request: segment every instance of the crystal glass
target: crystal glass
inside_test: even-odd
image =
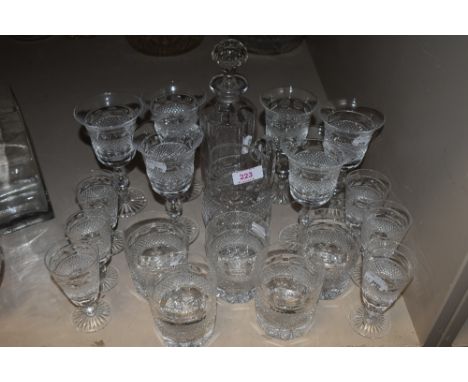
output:
[[[159,137],[163,140],[167,138],[182,138],[191,134],[192,127],[198,123],[198,111],[200,107],[204,102],[206,98],[204,92],[198,92],[188,89],[173,81],[171,81],[168,85],[157,91],[151,102],[150,109],[155,130]]]
[[[170,217],[183,227],[188,237],[190,244],[197,239],[199,232],[199,228],[196,222],[191,219],[182,216],[183,210],[183,196],[190,188],[194,175],[194,163],[195,151],[203,140],[203,132],[198,128],[193,134],[193,136],[187,137],[182,141],[178,139],[161,141],[156,135],[150,135],[143,140],[141,153],[142,152],[144,159],[148,178],[154,191],[166,199],[166,211]]]
[[[359,252],[359,245],[350,228],[340,221],[324,219],[312,222],[301,231],[300,243],[303,243],[303,254],[308,259],[320,258],[323,262],[325,266],[325,276],[322,290],[320,298],[324,300],[334,299],[344,293],[350,284],[350,271],[356,263]]]
[[[245,303],[252,299],[255,286],[255,271],[256,257],[268,243],[269,231],[262,217],[246,212],[229,211],[216,216],[207,224],[205,245],[206,253],[211,265],[216,272],[218,296],[229,303]]]
[[[276,170],[277,180],[274,186],[274,192],[273,199],[275,203],[286,204],[290,203],[290,196],[288,190],[288,171],[286,159],[281,152],[281,143],[286,139],[304,140],[308,135],[312,114],[317,105],[317,97],[311,92],[291,86],[272,89],[266,92],[261,95],[260,101],[265,111],[266,129],[266,135],[271,137],[275,140],[277,152],[276,163]]]
[[[202,214],[206,226],[212,217],[220,213],[230,211],[243,211],[255,213],[263,217],[268,227],[269,225],[271,213],[271,183],[272,167],[268,156],[259,149],[252,145],[228,144],[223,144],[214,147],[211,151],[210,166],[207,185],[203,198],[203,207]]]
[[[110,307],[106,302],[99,300],[100,292],[100,280],[99,257],[98,249],[90,244],[77,242],[73,243],[67,242],[60,242],[52,247],[45,255],[45,264],[53,280],[65,295],[76,308],[72,315],[72,320],[75,327],[79,330],[85,332],[95,332],[105,327],[110,320]]]
[[[214,96],[200,109],[200,124],[203,130],[205,137],[201,150],[202,168],[202,175],[205,181],[210,167],[210,150],[214,147],[221,144],[243,144],[248,145],[255,139],[256,109],[253,103],[243,95],[248,91],[247,79],[237,72],[238,68],[245,64],[248,58],[247,49],[240,41],[233,39],[225,39],[216,44],[211,53],[212,60],[219,66],[221,73],[214,76],[210,82],[210,89]]]
[[[159,280],[163,273],[168,269],[183,263],[187,263],[187,256],[188,244],[186,235],[183,229],[177,223],[170,219],[166,218],[153,218],[136,223],[129,227],[125,232],[126,251],[125,251],[131,277],[136,290],[142,297],[147,297],[152,284]]]
[[[137,189],[129,188],[129,180],[126,174],[125,166],[132,160],[135,154],[135,149],[133,138],[137,124],[137,120],[143,113],[145,109],[144,102],[138,97],[122,93],[106,92],[90,98],[74,108],[74,117],[79,123],[85,126],[91,139],[91,143],[95,154],[99,162],[115,171],[118,180],[116,185],[119,196],[119,216],[124,217],[133,216],[144,208],[147,202],[143,193]]]
[[[190,261],[185,264],[181,264],[166,270],[161,279],[151,285],[148,300],[156,327],[159,331],[166,345],[171,346],[203,346],[213,334],[216,320],[216,282],[214,274],[202,256],[194,261],[190,255]]]
[[[347,176],[345,182],[345,200],[346,218],[349,225],[354,229],[360,231],[361,224],[366,212],[370,206],[376,206],[382,204],[386,199],[390,191],[391,184],[388,178],[383,174],[377,171],[368,169],[358,169],[350,172]]]
[[[306,263],[305,257],[296,249],[277,245],[268,248],[256,258],[259,264],[256,268],[257,276],[255,295],[255,305],[257,322],[267,335],[284,340],[289,340],[307,334],[313,323],[316,308],[320,295],[324,278],[324,269],[323,262],[317,258],[311,259]]]
[[[364,157],[373,134],[380,126],[373,122],[369,116],[355,111],[343,110],[338,110],[329,114],[324,121],[324,146],[327,151],[337,153],[341,153],[344,159],[344,164],[343,169],[348,170],[358,167],[362,161]]]
[[[388,318],[384,314],[396,301],[411,281],[413,277],[413,260],[414,256],[411,250],[407,247],[399,243],[389,240],[375,239],[366,245],[363,263],[363,273],[361,289],[361,297],[363,305],[358,308],[349,315],[349,319],[353,330],[364,337],[375,338],[382,337],[389,333],[390,324]]]
[[[96,246],[99,252],[99,262],[101,269],[101,282],[103,292],[109,291],[117,285],[119,275],[117,269],[108,265],[111,259],[111,238],[112,232],[109,219],[102,209],[95,211],[79,211],[74,213],[66,220],[65,229],[65,233],[68,239],[72,242],[86,242]]]
[[[299,203],[302,207],[298,220],[298,224],[307,225],[309,221],[308,212],[310,209],[317,208],[324,205],[332,198],[342,164],[342,159],[340,155],[325,151],[323,141],[316,139],[307,139],[300,141],[292,139],[283,141],[283,149],[289,160],[289,164],[290,168],[289,177],[290,192],[294,200]],[[297,235],[300,229],[299,225],[294,225],[289,228],[292,235]]]
[[[361,245],[361,255],[365,254],[365,248],[370,241],[374,239],[389,240],[396,242],[401,242],[408,231],[412,223],[412,218],[410,213],[407,208],[400,203],[388,200],[371,204],[366,212],[360,231]],[[362,256],[360,256],[358,261],[351,273],[351,277],[354,283],[359,287],[362,281]]]
[[[81,180],[76,187],[76,199],[81,209],[85,210],[91,213],[95,211],[99,214],[107,215],[110,221],[112,232],[112,245],[111,250],[112,256],[122,251],[124,245],[122,232],[116,230],[118,222],[118,195],[114,187],[114,178],[112,173],[107,172],[96,172],[92,175]]]

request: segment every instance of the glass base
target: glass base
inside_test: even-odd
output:
[[[111,250],[112,256],[113,256],[121,252],[124,248],[124,241],[123,232],[121,231],[117,231],[117,230],[112,232],[112,239]]]
[[[111,316],[111,310],[109,304],[101,300],[96,303],[93,315],[87,314],[87,308],[78,308],[73,312],[72,317],[72,321],[77,330],[84,332],[95,332],[102,329],[110,322]]]
[[[175,341],[170,338],[162,336],[164,341],[166,346],[171,347],[200,347],[204,345],[210,339],[214,332],[214,324],[213,327],[201,338],[194,340],[186,342],[179,342]]]
[[[196,178],[193,179],[191,186],[188,191],[184,194],[183,201],[188,202],[196,199],[202,194],[204,187],[204,185],[202,181]]]
[[[299,327],[293,328],[281,328],[273,325],[267,321],[260,315],[257,313],[256,315],[257,319],[257,323],[261,329],[265,332],[265,334],[273,338],[277,338],[281,340],[288,341],[302,336],[308,333],[312,326],[313,322],[311,321],[304,325]]]
[[[231,293],[225,290],[218,287],[217,290],[217,297],[227,302],[232,304],[241,303],[246,303],[253,299],[255,291],[253,288],[252,290],[245,292]]]
[[[292,203],[293,200],[290,194],[289,187],[289,182],[286,182],[283,189],[274,184],[273,186],[273,190],[271,198],[273,203],[276,204],[283,205]]]
[[[107,268],[105,275],[101,280],[101,288],[102,292],[107,292],[114,288],[118,283],[119,276],[119,272],[118,271],[115,267],[108,265]]]
[[[364,337],[371,338],[380,338],[385,336],[389,333],[390,327],[390,323],[384,314],[377,314],[371,318],[373,319],[368,318],[364,307],[361,305],[349,314],[348,318],[351,326],[355,332],[359,334]]]
[[[134,188],[128,188],[128,199],[126,202],[122,202],[119,207],[119,216],[122,218],[127,218],[132,216],[144,209],[147,203],[147,200],[145,196],[141,191]]]
[[[285,243],[297,243],[299,231],[299,224],[292,224],[285,227],[280,231],[279,236],[279,241]]]
[[[200,230],[198,224],[194,221],[191,219],[184,216],[178,216],[180,217],[176,218],[177,223],[181,225],[186,234],[187,235],[189,244],[193,243],[197,238],[199,234]]]

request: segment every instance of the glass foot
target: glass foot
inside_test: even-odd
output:
[[[147,202],[145,195],[141,191],[134,188],[128,188],[128,201],[122,202],[119,208],[119,216],[123,218],[131,217],[139,212],[146,206]]]
[[[79,308],[74,311],[72,315],[72,320],[74,325],[79,331],[84,332],[94,332],[102,329],[110,322],[111,316],[111,310],[109,304],[101,300],[96,303],[94,307],[94,311],[91,311],[91,308],[87,307],[83,308]]]
[[[271,323],[267,320],[257,311],[256,313],[257,323],[261,329],[265,332],[265,334],[273,338],[277,338],[284,341],[288,341],[302,336],[308,333],[312,327],[313,321],[311,320],[302,323],[302,325],[299,325],[293,328],[284,327],[280,327]]]
[[[390,329],[390,323],[384,314],[375,314],[371,318],[362,305],[349,314],[348,318],[350,323],[353,330],[359,334],[364,337],[371,338],[379,338],[383,337],[387,335]]]
[[[274,189],[271,197],[274,204],[278,204],[282,205],[286,204],[290,204],[293,200],[290,194],[289,189],[289,183],[288,186],[282,189],[278,188]]]
[[[279,236],[279,241],[285,243],[296,243],[298,239],[299,229],[299,224],[292,224],[285,227],[280,231]]]
[[[193,243],[197,238],[200,232],[199,227],[197,223],[191,219],[184,216],[179,216],[176,220],[178,224],[180,224],[183,228],[187,235],[189,244]]]
[[[188,202],[196,199],[202,194],[204,187],[204,185],[202,181],[196,178],[195,178],[192,183],[191,187],[190,188],[184,195],[184,201]]]
[[[124,248],[124,243],[123,232],[121,231],[113,231],[112,234],[112,239],[111,252],[113,256],[121,252]]]
[[[105,275],[101,280],[101,287],[102,292],[107,292],[114,288],[118,283],[119,276],[119,272],[118,271],[115,267],[108,265],[106,271]]]

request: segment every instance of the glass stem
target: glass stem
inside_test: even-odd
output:
[[[381,317],[384,314],[377,312],[375,312],[371,310],[364,306],[364,320],[367,325],[374,325],[377,320],[377,318]]]
[[[97,303],[95,302],[93,303],[92,303],[83,308],[84,313],[89,317],[93,317],[96,313],[96,311]]]
[[[310,205],[306,204],[303,204],[301,209],[299,213],[298,219],[298,223],[303,226],[306,227],[309,223],[310,218],[309,217],[309,212],[311,208]]]
[[[176,219],[182,215],[183,211],[183,206],[181,201],[180,198],[176,197],[177,198],[171,198],[166,200],[165,207],[166,211],[171,219]]]
[[[117,191],[119,195],[119,198],[120,204],[128,202],[129,197],[128,192],[129,185],[130,183],[127,175],[125,166],[119,166],[114,168],[114,171],[116,175],[117,179]]]

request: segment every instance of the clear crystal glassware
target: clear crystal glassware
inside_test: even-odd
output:
[[[153,218],[136,223],[132,225],[125,231],[126,257],[133,283],[137,292],[144,298],[148,297],[151,285],[156,283],[167,269],[187,262],[187,258],[188,244],[186,234],[180,225],[168,218]]]
[[[81,180],[76,187],[76,199],[81,209],[85,210],[91,213],[94,211],[98,214],[103,214],[108,216],[112,230],[112,243],[111,250],[112,256],[122,251],[124,246],[122,233],[116,230],[118,222],[118,195],[114,187],[114,178],[111,172],[102,172],[96,172],[92,175]]]
[[[281,145],[284,139],[294,139],[300,141],[306,139],[309,130],[312,114],[317,105],[317,97],[311,92],[291,86],[274,88],[266,92],[261,95],[260,101],[265,111],[266,131],[266,135],[273,138],[276,143],[277,154],[276,159],[276,180],[274,187],[273,202],[280,204],[287,204],[291,202],[288,190],[288,165],[286,159],[281,150]]]
[[[189,243],[195,241],[199,233],[199,228],[197,223],[189,218],[182,216],[183,210],[183,196],[190,189],[194,175],[194,163],[195,151],[203,140],[203,132],[198,128],[191,137],[186,137],[182,142],[178,139],[161,141],[156,135],[150,135],[144,139],[141,150],[145,163],[147,175],[153,190],[159,195],[166,199],[165,209],[169,216],[182,226],[188,237]]]
[[[390,181],[385,175],[378,171],[369,169],[360,169],[349,172],[346,177],[345,182],[345,206],[347,223],[354,229],[359,231],[364,217],[370,206],[377,206],[382,204],[387,198],[389,194],[391,185]]]
[[[243,211],[255,213],[263,217],[268,227],[269,225],[271,213],[271,190],[272,168],[270,159],[263,151],[252,145],[228,144],[223,144],[214,147],[211,151],[210,166],[207,185],[203,197],[203,204],[202,215],[206,226],[212,217],[220,213],[230,211]]]
[[[332,197],[335,189],[342,164],[342,159],[340,155],[332,152],[327,152],[324,148],[323,141],[311,138],[299,141],[294,139],[285,140],[282,145],[283,149],[289,160],[289,189],[293,199],[302,206],[298,220],[298,225],[294,225],[289,228],[291,232],[296,231],[298,233],[300,229],[299,225],[307,225],[309,222],[308,210],[325,205]]]
[[[198,124],[198,111],[205,101],[206,98],[204,92],[198,92],[188,89],[172,80],[168,85],[163,88],[158,90],[151,101],[150,109],[155,130],[159,137],[163,140],[167,138],[182,138],[191,134],[191,130],[193,126]]]
[[[306,259],[313,259],[318,258],[322,260],[325,266],[325,276],[321,296],[321,300],[329,300],[334,299],[344,293],[350,284],[350,270],[355,266],[359,252],[359,244],[349,227],[345,224],[337,220],[330,220],[325,218],[308,224],[301,232],[299,242],[303,243],[302,250]]]
[[[200,256],[194,260],[190,253],[188,263],[177,265],[166,270],[158,281],[151,285],[148,300],[154,320],[155,325],[167,346],[202,346],[208,341],[214,332],[217,308],[216,303],[216,277],[204,258]]]
[[[142,192],[134,188],[129,188],[129,180],[126,174],[125,166],[133,159],[136,150],[133,141],[134,132],[137,126],[137,120],[143,113],[145,109],[144,103],[139,97],[123,93],[106,92],[92,97],[75,107],[74,114],[75,119],[87,129],[94,152],[99,162],[113,170],[117,176],[116,188],[119,194],[119,216],[124,217],[133,216],[146,206],[147,200]]]
[[[229,211],[216,216],[207,224],[205,236],[205,248],[208,259],[216,274],[218,297],[229,303],[245,303],[253,298],[255,285],[255,273],[256,257],[268,244],[269,234],[268,227],[261,217],[247,212]]]
[[[99,261],[101,272],[101,277],[102,291],[107,292],[117,285],[119,275],[117,269],[108,265],[111,259],[111,242],[112,232],[109,217],[105,214],[103,209],[91,211],[82,210],[74,213],[66,219],[65,230],[65,234],[70,241],[75,243],[80,242],[85,242],[96,246],[99,252]]]
[[[324,121],[324,146],[328,152],[341,153],[344,159],[344,163],[343,170],[349,170],[358,167],[362,161],[364,157],[371,139],[374,133],[380,126],[373,122],[371,118],[365,114],[359,112],[347,110],[338,110],[329,114]]]
[[[275,245],[264,250],[256,259],[259,264],[256,268],[255,304],[257,323],[268,336],[285,340],[290,340],[304,335],[308,333],[312,325],[324,278],[325,269],[322,261],[316,257],[307,262],[304,256],[296,249],[279,245]]]
[[[53,280],[65,295],[76,308],[72,315],[72,320],[74,325],[79,331],[86,332],[95,332],[105,327],[110,320],[111,316],[110,306],[105,302],[99,299],[100,295],[100,278],[99,255],[97,248],[87,243],[73,242],[60,242],[49,249],[45,256],[45,264]]]
[[[362,257],[365,252],[365,248],[370,241],[374,239],[389,240],[396,242],[401,242],[405,236],[412,224],[412,218],[410,213],[407,208],[400,203],[389,200],[384,201],[373,204],[366,210],[360,232],[361,246],[361,255],[355,267],[351,273],[351,277],[354,283],[359,287],[362,281]]]
[[[413,277],[413,260],[414,256],[411,249],[399,243],[389,240],[375,239],[367,244],[363,261],[363,272],[361,288],[361,298],[363,305],[350,313],[349,320],[353,330],[364,337],[377,338],[387,335],[390,328],[390,322],[384,313],[393,305],[411,281]]]
[[[200,109],[200,124],[203,130],[205,137],[201,150],[202,169],[202,175],[205,182],[210,165],[210,150],[214,147],[221,144],[244,144],[248,145],[255,139],[256,109],[253,103],[243,95],[248,91],[247,79],[237,72],[238,68],[245,64],[248,58],[247,49],[240,41],[233,39],[225,39],[216,44],[211,53],[212,60],[218,65],[222,72],[211,78],[210,87],[213,97]]]

